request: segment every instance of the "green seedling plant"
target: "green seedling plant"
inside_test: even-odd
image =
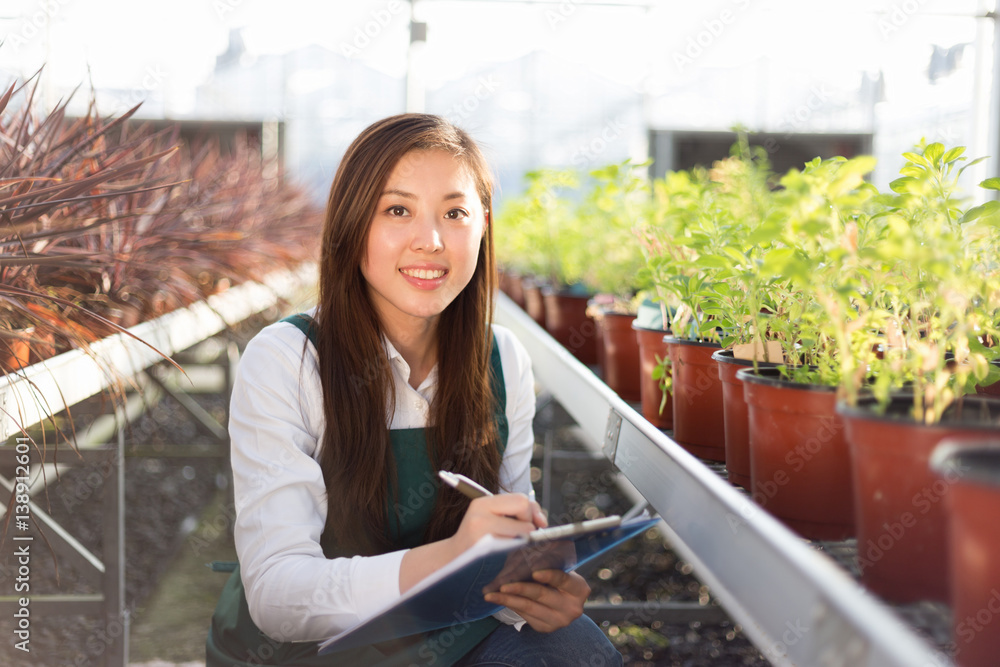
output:
[[[772,294],[773,312],[760,315],[758,327],[767,326],[782,346],[785,363],[781,372],[794,382],[832,386],[853,386],[841,379],[864,377],[873,352],[867,334],[878,327],[875,314],[864,302],[874,273],[864,260],[867,245],[877,242],[879,222],[871,213],[869,204],[876,190],[863,179],[874,168],[874,159],[866,156],[848,160],[844,158],[813,159],[801,170],[791,169],[781,180],[778,208],[785,220],[781,241],[763,261],[763,272],[774,280]]]
[[[720,332],[720,343],[728,349],[736,345],[753,344],[758,350],[764,350],[769,328],[761,314],[773,312],[774,307],[771,298],[775,280],[764,275],[761,270],[765,257],[773,248],[783,226],[782,216],[774,208],[775,196],[772,190],[772,175],[765,151],[759,147],[751,148],[744,133],[740,133],[730,158],[716,162],[709,174],[717,192],[710,218],[703,218],[701,232],[706,238],[701,247],[700,264],[714,270],[714,275],[700,309],[714,322]],[[761,360],[760,354],[754,354],[754,360]]]
[[[892,391],[906,387],[913,400],[911,417],[925,423],[938,423],[947,408],[976,385],[996,378],[996,371],[989,362],[996,358],[997,323],[1000,300],[996,271],[998,209],[995,202],[964,210],[964,201],[958,194],[957,181],[962,172],[977,161],[964,165],[964,147],[947,149],[940,143],[927,143],[904,155],[906,162],[899,178],[891,183],[892,193],[881,198],[886,226],[884,237],[873,252],[875,261],[888,268],[894,279],[883,282],[881,291],[870,295],[871,304],[883,310],[886,330],[891,335],[882,358],[873,363],[873,390],[883,405]],[[980,185],[991,190],[1000,189],[1000,179],[989,179]]]
[[[498,261],[505,267],[514,269],[523,275],[531,275],[556,287],[576,283],[582,271],[567,266],[566,249],[578,240],[578,234],[574,232],[572,211],[574,207],[569,195],[579,187],[579,177],[574,169],[541,169],[525,174],[526,188],[521,194],[505,202],[497,217],[497,223],[503,232],[496,235]]]
[[[643,172],[649,163],[633,164],[628,160],[590,171],[588,187],[577,209],[577,229],[582,233],[573,264],[581,270],[584,282],[599,292],[613,296],[620,309],[634,311],[632,298],[637,288],[644,287],[639,283],[645,259],[640,246],[636,241],[637,231],[649,209],[650,185]]]

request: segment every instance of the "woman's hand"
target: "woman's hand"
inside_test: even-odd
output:
[[[518,582],[501,585],[500,591],[486,594],[485,599],[491,603],[502,605],[516,612],[535,630],[541,632],[551,632],[568,625],[583,613],[584,604],[590,593],[590,587],[580,575],[574,572],[567,573],[557,569],[537,570],[532,575],[534,582]]]
[[[404,593],[421,580],[463,553],[485,535],[490,534],[500,537],[517,537],[538,528],[547,526],[547,521],[538,504],[523,494],[502,494],[493,496],[477,498],[471,502],[456,533],[452,537],[408,550],[404,555],[401,563],[399,579],[400,592]]]
[[[530,500],[525,494],[502,494],[488,497],[482,497],[472,500],[455,535],[450,539],[454,544],[456,556],[472,546],[484,535],[489,534],[499,537],[518,537],[541,527],[547,527],[547,520],[537,502]]]

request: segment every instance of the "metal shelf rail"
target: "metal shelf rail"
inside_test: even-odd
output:
[[[691,564],[696,575],[772,664],[831,667],[942,667],[952,664],[947,656],[938,652],[826,555],[815,550],[640,415],[554,339],[506,296],[498,295],[496,322],[511,329],[529,351],[536,378],[575,420],[590,442],[586,444],[607,457],[665,520],[664,530],[677,553]]]
[[[100,466],[104,473],[102,559],[93,554],[33,501],[27,502],[27,516],[44,531],[55,555],[76,568],[102,592],[94,594],[58,595],[34,595],[16,592],[12,580],[0,593],[0,612],[10,618],[26,605],[32,614],[100,614],[103,622],[104,658],[106,665],[127,665],[129,612],[125,605],[124,462],[123,424],[129,419],[125,408],[116,410],[117,440],[107,445],[93,442],[86,447],[81,440],[78,455],[60,457]],[[151,384],[185,404],[185,396],[162,383],[150,367],[164,360],[155,350],[124,334],[115,334],[93,344],[89,353],[75,349],[0,378],[0,521],[4,518],[12,495],[24,493],[6,474],[13,470],[17,446],[3,446],[8,439],[113,386],[117,382],[137,387]],[[262,283],[244,283],[192,305],[130,328],[130,332],[168,356],[181,352],[281,302],[299,297],[302,290],[315,283],[316,265],[304,265],[293,271],[274,272]],[[29,549],[34,537],[13,530],[3,550]],[[186,406],[203,427],[216,431],[195,406]],[[28,478],[38,478],[44,462],[33,460]],[[31,495],[39,491],[38,484],[32,484]],[[31,459],[37,459],[37,453],[29,447]]]

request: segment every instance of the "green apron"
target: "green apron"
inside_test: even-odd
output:
[[[460,623],[428,633],[383,644],[318,655],[318,642],[276,642],[260,631],[251,619],[238,565],[223,589],[212,619],[206,644],[206,667],[247,667],[265,665],[376,667],[411,667],[417,665],[451,666],[499,626],[500,622],[491,617],[471,622]],[[390,429],[390,441],[396,465],[399,499],[390,498],[387,509],[394,550],[410,548],[423,544],[423,536],[430,519],[439,483],[427,454],[425,428]],[[501,454],[506,445],[509,429],[505,413],[506,397],[499,351],[494,337],[491,358],[491,383]],[[287,318],[315,342],[312,320],[307,315],[299,314]],[[338,551],[324,533],[321,539],[324,554],[331,558]],[[434,485],[434,496],[425,501],[421,494],[429,480]],[[413,497],[420,502],[406,502]]]

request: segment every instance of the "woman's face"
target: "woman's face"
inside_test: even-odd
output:
[[[486,216],[471,171],[449,153],[438,150],[418,150],[405,154],[393,169],[378,202],[368,235],[366,255],[362,270],[370,296],[385,327],[390,331],[432,323],[468,284],[475,270],[480,245],[484,235]]]

